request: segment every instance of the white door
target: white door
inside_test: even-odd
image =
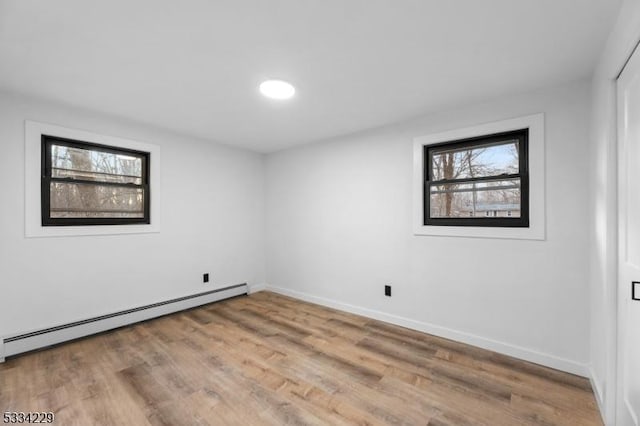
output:
[[[619,209],[619,236],[618,312],[618,394],[617,426],[639,425],[640,415],[640,301],[632,299],[633,282],[640,282],[640,49],[637,48],[618,79],[618,159],[619,175],[618,187]],[[635,294],[640,299],[640,283]]]

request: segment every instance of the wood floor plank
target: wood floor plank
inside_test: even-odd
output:
[[[71,425],[275,425],[288,424],[339,425],[358,424],[377,425],[396,424],[441,426],[446,425],[602,425],[593,393],[586,379],[471,346],[272,293],[262,292],[182,312],[10,359],[0,366],[0,411],[51,411],[56,413],[56,424]]]

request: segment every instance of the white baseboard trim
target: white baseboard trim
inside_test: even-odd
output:
[[[6,357],[38,349],[91,335],[165,315],[248,293],[248,286],[244,283],[193,295],[186,296],[145,306],[132,308],[127,310],[39,330],[18,333],[0,338],[0,362]]]
[[[267,290],[267,286],[268,287],[266,283],[259,283],[255,284],[250,284],[249,287],[249,294]]]
[[[603,423],[606,424],[606,416],[604,400],[604,395],[600,383],[601,383],[593,367],[594,366],[589,366],[589,378],[590,382]]]
[[[361,307],[289,289],[268,285],[266,289],[286,296],[359,315],[393,324],[478,347],[566,372],[588,378],[590,374],[588,366],[585,364],[518,346],[498,341],[440,326]]]

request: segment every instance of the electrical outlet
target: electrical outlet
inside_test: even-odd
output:
[[[203,283],[208,283],[209,281],[209,273],[204,273],[203,276]]]
[[[391,285],[385,285],[385,296],[391,297]]]

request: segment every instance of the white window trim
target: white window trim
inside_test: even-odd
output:
[[[26,238],[41,237],[53,237],[155,233],[160,232],[160,208],[161,204],[160,171],[160,147],[156,145],[120,138],[92,133],[86,131],[68,128],[50,124],[26,120],[25,125],[25,234]],[[131,149],[150,153],[150,175],[149,180],[151,193],[150,212],[150,224],[112,225],[80,226],[42,226],[41,212],[41,138],[43,134],[121,148]]]
[[[545,187],[544,114],[540,113],[523,117],[478,125],[414,138],[413,155],[414,164],[413,177],[413,230],[415,235],[516,239],[544,240],[546,235],[545,218]],[[529,171],[530,227],[522,228],[455,226],[427,226],[423,224],[423,212],[424,206],[423,193],[424,147],[433,144],[517,130],[529,128],[528,149]]]

